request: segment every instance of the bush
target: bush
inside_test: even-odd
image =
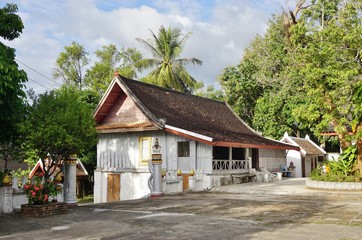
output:
[[[352,175],[347,176],[342,173],[334,172],[330,171],[332,172],[325,173],[319,169],[320,167],[313,170],[310,177],[311,180],[319,181],[334,182],[361,182],[361,179],[358,173],[356,173]]]
[[[355,165],[357,161],[357,146],[350,146],[341,154],[337,161],[327,161],[324,165],[324,167],[320,166],[313,170],[310,177],[313,180],[319,181],[338,182],[359,182],[361,181],[359,173],[355,169]]]
[[[41,173],[34,176],[33,182],[28,182],[30,183],[25,184],[23,188],[27,196],[29,205],[30,204],[36,204],[36,205],[49,203],[48,202],[50,197],[56,197],[58,193],[60,193],[62,189],[60,185],[56,182],[49,179],[45,179],[43,174]]]

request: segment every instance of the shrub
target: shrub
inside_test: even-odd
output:
[[[310,177],[313,180],[319,181],[340,182],[360,182],[361,180],[359,174],[355,169],[355,165],[357,160],[357,146],[350,146],[341,154],[337,161],[327,161],[324,165],[324,167],[320,166],[313,170]]]
[[[30,183],[25,184],[23,188],[28,198],[28,203],[31,204],[36,204],[36,205],[49,203],[48,202],[50,197],[56,197],[58,193],[60,193],[62,189],[60,185],[50,179],[45,179],[43,174],[41,173],[34,176],[34,177],[33,183],[29,182]]]

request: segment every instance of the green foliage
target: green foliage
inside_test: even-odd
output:
[[[15,49],[9,47],[0,42],[0,77],[1,75],[0,87],[0,142],[6,142],[10,141],[14,145],[19,134],[17,130],[19,128],[17,123],[22,120],[25,110],[25,94],[23,90],[24,84],[27,80],[27,76],[25,71],[19,69],[15,59]],[[0,36],[7,40],[13,40],[18,37],[22,33],[23,25],[21,18],[16,13],[18,9],[15,4],[6,4],[6,6],[0,9]]]
[[[151,31],[152,36],[153,38],[149,40],[145,40],[137,38],[137,40],[151,52],[154,58],[150,59],[144,59],[143,61],[146,68],[156,68],[148,74],[144,80],[149,83],[184,92],[188,92],[190,93],[194,91],[197,85],[196,81],[187,71],[184,66],[189,63],[201,65],[202,63],[199,59],[193,58],[178,58],[182,52],[183,47],[188,38],[190,37],[191,33],[182,36],[180,28],[169,28],[167,29],[163,26],[161,26],[157,36]]]
[[[305,80],[302,89],[306,94],[308,100],[294,109],[293,114],[298,121],[308,124],[317,135],[328,127],[331,123],[340,138],[342,149],[351,144],[343,144],[346,142],[350,142],[352,139],[348,132],[347,126],[358,126],[361,122],[361,99],[357,96],[361,86],[360,79],[362,73],[360,52],[361,48],[360,44],[362,37],[360,33],[362,30],[362,22],[361,17],[362,9],[362,5],[361,1],[347,1],[343,4],[339,1],[314,1],[310,8],[304,11],[299,22],[291,28],[292,37],[292,41],[294,48],[294,66],[291,70],[291,75],[296,75],[300,76]],[[353,138],[357,138],[361,133],[356,133]]]
[[[225,96],[222,90],[217,90],[213,85],[209,85],[205,88],[202,82],[199,82],[199,84],[198,88],[195,92],[195,95],[211,99],[222,102],[225,101]]]
[[[331,172],[323,174],[320,174],[316,173],[316,169],[312,171],[312,175],[310,177],[311,180],[319,181],[332,182],[361,182],[361,178],[360,177],[357,173],[353,175],[346,176],[340,173]]]
[[[362,0],[347,1],[337,0],[330,1],[318,0],[313,0],[307,5],[297,6],[296,11],[274,16],[269,23],[265,36],[257,36],[245,51],[242,61],[237,67],[228,67],[220,78],[220,83],[225,90],[228,102],[238,114],[256,129],[271,137],[279,138],[284,131],[304,134],[311,131],[316,137],[332,125],[344,150],[352,141],[356,140],[360,155],[362,152],[362,60],[361,54],[362,30]],[[348,127],[352,127],[353,135],[348,132]]]
[[[41,173],[33,177],[33,182],[28,182],[30,183],[25,184],[23,188],[28,198],[28,203],[37,205],[41,204],[45,204],[49,202],[49,197],[55,197],[60,193],[62,189],[60,185],[52,180],[45,178],[43,174]]]
[[[84,101],[83,92],[71,86],[63,86],[62,88],[41,94],[36,100],[31,107],[28,119],[24,127],[28,132],[28,149],[32,150],[39,157],[43,159],[50,153],[54,161],[59,161],[72,154],[76,153],[81,156],[96,144],[97,139],[95,129],[95,123],[92,118],[93,104]]]
[[[93,203],[94,199],[93,195],[88,195],[82,198],[78,199],[77,198],[77,203],[80,204],[89,203]]]
[[[359,172],[355,168],[357,160],[357,147],[353,145],[347,148],[340,156],[337,161],[330,161],[325,163],[326,168],[323,168],[320,166],[313,170],[310,177],[313,180],[321,181],[338,182],[357,182],[361,181]]]
[[[16,4],[6,4],[4,8],[0,8],[0,36],[7,40],[14,40],[14,39],[19,37],[23,30],[24,26],[21,19],[16,13],[18,10],[18,8]]]
[[[28,177],[31,171],[31,168],[26,169],[26,170],[19,168],[19,169],[15,171],[16,170],[11,171],[11,175],[14,177],[16,177],[20,180],[25,177]]]
[[[136,79],[138,74],[142,71],[144,67],[142,60],[143,58],[140,52],[134,48],[123,48],[118,50],[116,46],[112,44],[102,47],[102,50],[97,50],[95,53],[98,60],[87,72],[85,77],[86,85],[91,89],[96,92],[101,96],[106,90],[116,71],[121,75],[129,78]]]
[[[353,145],[345,149],[338,159],[338,161],[330,161],[329,164],[331,168],[331,172],[344,174],[342,175],[346,176],[353,175],[355,171],[355,166],[357,159],[357,147]]]
[[[246,61],[237,67],[229,67],[225,69],[223,73],[219,78],[220,83],[226,93],[226,101],[231,105],[233,109],[243,120],[249,124],[251,124],[254,117],[254,111],[256,103],[258,99],[262,94],[264,90],[262,86],[258,84],[255,80],[253,76],[254,66],[252,61]]]
[[[227,101],[241,118],[257,130],[270,137],[279,138],[286,132],[298,132],[302,130],[303,126],[297,122],[292,114],[292,110],[298,103],[303,101],[304,94],[296,94],[297,87],[301,80],[288,77],[290,57],[288,52],[289,44],[286,38],[283,15],[275,15],[270,21],[268,25],[268,30],[265,36],[257,36],[245,51],[243,58],[237,67],[227,67],[219,78],[220,83],[226,93]]]
[[[53,72],[53,76],[56,78],[61,78],[67,85],[71,85],[75,86],[81,90],[84,86],[84,74],[85,68],[89,63],[88,54],[85,50],[83,46],[78,43],[73,41],[71,45],[64,48],[65,51],[60,53],[56,61],[56,67]]]

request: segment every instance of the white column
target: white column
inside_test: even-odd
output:
[[[64,193],[64,202],[70,204],[76,204],[76,169],[77,159],[75,158],[69,158],[71,159],[64,160],[64,183],[63,187]]]

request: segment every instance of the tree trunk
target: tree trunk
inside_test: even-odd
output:
[[[357,153],[357,161],[356,168],[358,172],[359,170],[359,172],[362,177],[362,138],[360,137],[356,139]],[[361,121],[357,127],[356,132],[355,134],[359,134],[357,133],[362,132],[362,123]]]

